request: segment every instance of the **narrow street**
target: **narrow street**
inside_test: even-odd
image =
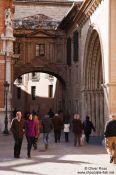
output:
[[[14,143],[12,135],[6,136],[0,135],[0,175],[68,175],[89,174],[105,174],[109,175],[112,174],[116,174],[116,165],[110,164],[109,161],[109,156],[107,155],[105,150],[103,146],[99,145],[92,144],[86,145],[79,147],[74,147],[73,144],[73,138],[74,137],[70,136],[70,142],[65,144],[64,139],[62,135],[61,143],[54,143],[53,133],[51,133],[50,136],[49,143],[49,147],[47,151],[44,150],[44,146],[42,140],[42,134],[40,137],[37,150],[32,150],[32,158],[30,159],[27,158],[26,147],[26,141],[25,137],[22,145],[21,158],[16,160],[13,156],[13,147]]]

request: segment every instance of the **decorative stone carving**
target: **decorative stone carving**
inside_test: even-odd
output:
[[[10,8],[9,8],[5,10],[5,21],[6,33],[6,37],[13,37],[13,33],[12,22],[12,13]]]

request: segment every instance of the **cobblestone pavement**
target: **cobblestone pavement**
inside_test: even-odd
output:
[[[94,175],[98,174],[115,175],[116,173],[116,165],[112,164],[109,163],[109,157],[106,152],[104,147],[99,145],[92,145],[92,144],[79,147],[74,147],[73,144],[73,140],[72,135],[70,139],[71,141],[69,143],[65,143],[63,138],[62,137],[61,143],[54,143],[53,134],[54,133],[51,133],[49,141],[49,147],[47,151],[44,150],[44,146],[42,140],[42,134],[40,137],[37,150],[32,150],[32,158],[28,159],[26,155],[26,149],[27,145],[26,140],[24,137],[21,154],[21,158],[19,159],[14,159],[13,156],[13,147],[14,143],[12,135],[6,136],[0,135],[0,175],[68,175],[89,174],[94,174]]]

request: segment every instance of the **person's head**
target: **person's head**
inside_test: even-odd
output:
[[[78,118],[77,117],[77,114],[74,114],[74,119]]]
[[[74,114],[74,119],[80,119],[80,115],[78,114]]]
[[[89,116],[86,116],[86,120],[89,120]]]
[[[28,119],[31,120],[33,120],[33,116],[31,112],[31,115],[30,113]]]
[[[37,120],[38,118],[38,116],[36,115],[34,115],[34,120]]]
[[[21,120],[22,115],[21,111],[17,111],[16,114],[17,119],[20,120]]]
[[[52,108],[50,108],[49,111],[52,112]]]
[[[116,120],[116,113],[112,113],[111,116],[112,120]]]
[[[55,116],[56,117],[60,116],[56,113]]]
[[[80,115],[78,113],[77,115],[77,119],[80,119]]]

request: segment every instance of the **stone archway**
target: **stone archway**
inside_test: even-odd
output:
[[[102,58],[101,49],[99,36],[97,31],[92,27],[89,30],[87,37],[86,44],[85,52],[84,69],[83,89],[83,103],[84,115],[89,115],[96,128],[96,131],[97,135],[103,135],[104,129],[104,95],[102,86],[103,82],[103,77]]]
[[[19,65],[14,68],[16,69],[14,72],[14,80],[15,80],[19,77],[25,75],[23,74],[33,73],[31,72],[42,73],[46,73],[51,75],[57,78],[56,88],[54,96],[54,98],[49,98],[40,96],[40,97],[38,96],[35,101],[32,101],[29,94],[23,90],[21,91],[22,97],[19,101],[19,99],[17,99],[17,93],[16,95],[17,87],[18,86],[14,86],[13,94],[13,106],[16,107],[25,113],[25,110],[30,109],[28,110],[32,111],[31,109],[33,106],[37,109],[39,105],[39,108],[47,106],[44,112],[48,111],[49,106],[55,111],[53,112],[63,111],[65,114],[65,81],[62,77],[62,71],[58,71],[60,70],[57,68],[48,67],[42,66],[37,66],[37,63],[36,66],[32,66],[28,65],[23,66]],[[43,115],[43,110],[41,110],[41,114]],[[52,103],[52,107],[50,106]],[[22,83],[24,80],[23,78],[23,80]],[[19,87],[21,87],[20,85]]]

